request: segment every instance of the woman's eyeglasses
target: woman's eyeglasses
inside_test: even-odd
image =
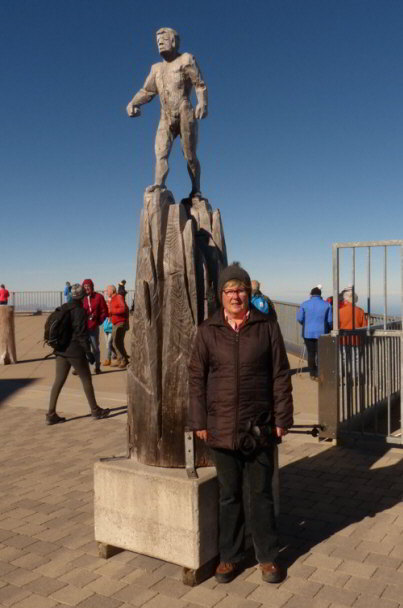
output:
[[[223,292],[226,296],[231,297],[240,296],[242,297],[248,294],[248,290],[244,289],[226,289],[228,290],[223,290]]]

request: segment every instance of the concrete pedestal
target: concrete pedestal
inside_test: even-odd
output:
[[[196,570],[215,559],[218,553],[217,543],[218,531],[218,489],[215,469],[211,467],[198,469],[199,479],[189,479],[184,469],[177,469],[154,467],[137,463],[132,460],[115,460],[95,463],[94,477],[95,499],[95,540],[101,543],[143,554],[177,564],[189,569]]]

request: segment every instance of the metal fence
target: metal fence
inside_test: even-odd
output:
[[[351,335],[340,337],[339,359],[338,363],[339,367],[339,422],[341,431],[348,430],[356,430],[362,433],[374,432],[389,436],[399,437],[400,425],[394,405],[398,401],[400,390],[400,363],[401,359],[400,342],[400,331],[389,331],[387,336],[381,330],[379,335],[376,329],[370,336],[365,332],[355,332]]]
[[[403,445],[402,357],[403,334],[401,317],[391,317],[387,315],[388,297],[387,257],[388,247],[400,247],[402,298],[403,309],[403,241],[381,241],[360,243],[337,243],[333,245],[333,269],[334,303],[333,312],[334,328],[330,336],[322,336],[319,340],[319,422],[324,428],[320,436],[341,439],[376,439],[399,445]],[[339,329],[339,308],[337,304],[339,291],[339,249],[350,247],[353,251],[352,261],[353,297],[353,319],[354,313],[355,251],[359,246],[368,249],[367,264],[368,311],[371,311],[371,252],[374,247],[381,247],[384,251],[384,315],[369,315],[368,327],[348,331]]]
[[[340,439],[352,438],[381,439],[389,443],[403,444],[401,401],[401,323],[394,322],[389,329],[365,329],[346,332],[340,331],[339,335],[322,336],[319,340],[319,424],[324,427],[320,437]]]
[[[291,353],[298,356],[302,355],[304,348],[304,342],[301,333],[301,326],[296,319],[296,315],[299,308],[298,304],[284,302],[282,301],[273,301],[276,311],[278,320],[284,340],[286,346],[287,352]]]
[[[13,305],[16,313],[50,312],[64,303],[63,291],[13,291],[9,301],[11,305]],[[127,290],[126,302],[130,310],[134,301],[134,290]]]
[[[22,291],[20,292],[11,292],[11,303],[14,307],[15,312],[20,313],[33,313],[39,311],[48,312],[63,304],[63,291]]]

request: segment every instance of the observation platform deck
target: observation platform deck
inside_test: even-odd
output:
[[[78,378],[70,374],[59,398],[58,411],[68,418],[67,423],[51,427],[45,426],[45,415],[54,373],[54,359],[42,359],[47,353],[41,342],[45,317],[16,315],[17,365],[0,366],[0,455],[2,466],[0,481],[0,605],[16,608],[52,608],[58,606],[77,606],[81,608],[127,608],[134,606],[153,608],[257,608],[261,607],[312,608],[339,608],[344,605],[359,608],[403,608],[403,451],[386,445],[378,452],[340,447],[315,439],[296,426],[280,446],[281,513],[280,520],[283,559],[288,567],[288,578],[278,586],[262,583],[256,564],[248,563],[242,574],[229,585],[218,585],[213,577],[193,589],[181,584],[181,567],[125,550],[106,561],[99,558],[93,532],[93,464],[98,458],[124,455],[126,451],[126,371],[104,368],[105,373],[92,377],[99,406],[112,408],[112,416],[96,422],[89,417],[87,404]],[[297,374],[298,359],[290,355],[294,393],[296,425],[317,424],[317,383],[310,381],[307,373]]]

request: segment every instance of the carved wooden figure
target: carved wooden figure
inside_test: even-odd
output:
[[[198,125],[197,121],[206,117],[208,110],[208,99],[207,88],[198,65],[194,57],[188,53],[179,53],[180,35],[171,28],[159,28],[156,34],[157,46],[163,61],[153,65],[150,73],[143,86],[128,104],[127,111],[129,117],[136,117],[141,115],[140,106],[149,102],[158,94],[160,98],[161,108],[161,114],[155,142],[156,165],[155,174],[155,182],[147,188],[148,192],[165,188],[165,181],[169,171],[168,160],[174,140],[179,135],[192,186],[190,197],[201,197],[200,188],[200,164],[196,154],[198,135]],[[197,105],[194,110],[189,96],[194,87],[197,99]]]

